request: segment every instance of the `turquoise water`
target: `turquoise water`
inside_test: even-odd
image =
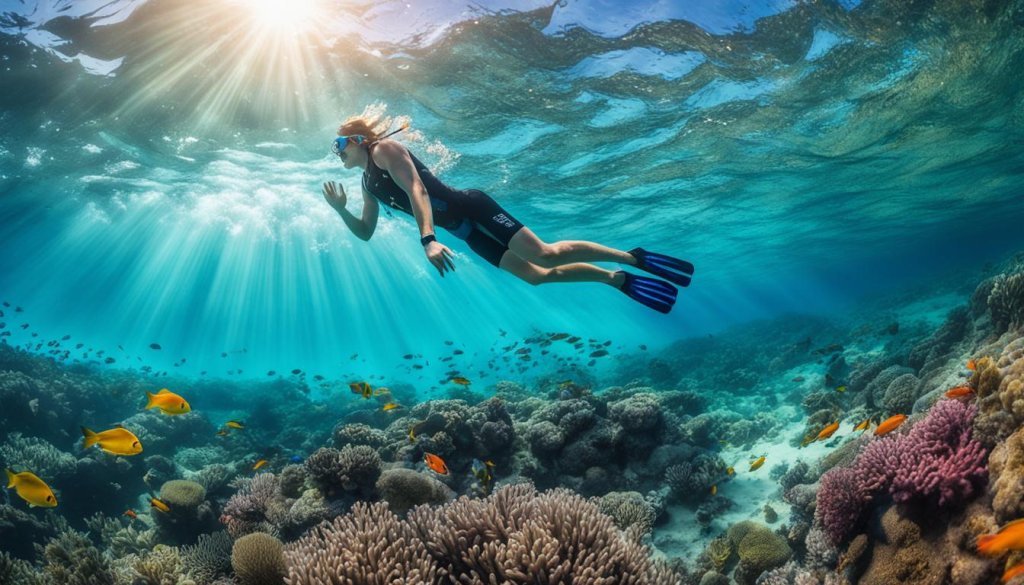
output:
[[[1002,469],[982,457],[1017,430],[1024,319],[1024,80],[1024,1],[577,1],[165,0],[0,0],[0,466],[35,472],[55,490],[59,508],[32,509],[24,489],[5,490],[0,505],[0,581],[52,584],[61,561],[31,545],[71,548],[66,527],[93,532],[73,560],[99,554],[94,583],[133,583],[144,562],[173,549],[183,563],[162,581],[184,585],[249,581],[228,563],[232,541],[265,532],[289,544],[284,560],[293,576],[313,565],[293,548],[311,526],[349,514],[356,502],[385,502],[398,514],[414,504],[460,506],[500,488],[535,503],[520,481],[633,504],[644,549],[686,565],[690,584],[712,571],[701,551],[746,520],[789,523],[779,536],[802,566],[717,566],[740,583],[753,583],[762,569],[870,579],[885,568],[837,566],[838,542],[821,549],[822,525],[851,536],[896,508],[879,489],[839,527],[813,515],[824,466],[850,463],[874,423],[902,414],[913,429],[951,387],[960,390],[958,411],[984,443],[957,500],[973,501],[970,518],[944,510],[940,526],[974,533],[1016,519],[1019,494],[990,497]],[[451,186],[484,190],[546,241],[586,239],[624,250],[639,246],[692,261],[696,274],[669,315],[659,314],[598,283],[530,286],[495,268],[441,230],[437,238],[455,251],[455,271],[441,279],[426,260],[411,217],[383,213],[369,243],[355,238],[319,192],[324,181],[339,181],[359,214],[360,172],[345,169],[329,148],[342,120],[362,112],[410,125],[397,139]],[[118,424],[139,435],[143,457],[82,449],[81,426],[112,430]],[[145,394],[167,386],[192,404],[189,414],[144,411]],[[933,559],[974,563],[979,584],[1003,569],[947,534],[961,548]],[[219,567],[201,578],[187,548],[209,534]],[[872,535],[873,558],[947,572],[932,561],[907,562]],[[348,388],[365,380],[379,393],[364,399]],[[928,510],[924,487],[906,509]],[[557,492],[570,509],[596,506]],[[835,558],[816,565],[811,553],[827,548]],[[256,506],[252,485],[274,492]],[[446,460],[451,473],[430,465],[429,453]],[[642,569],[639,583],[668,584]],[[171,511],[149,507],[158,493]]]
[[[295,368],[335,375],[392,369],[405,353],[429,353],[447,338],[479,352],[497,342],[500,328],[517,338],[548,330],[650,346],[793,310],[828,311],[860,295],[951,267],[975,264],[1019,244],[1022,109],[1020,3],[822,2],[580,3],[536,4],[356,3],[321,9],[315,21],[275,30],[226,1],[183,6],[170,2],[56,2],[3,3],[3,132],[0,149],[4,252],[0,291],[25,308],[33,329],[46,338],[68,335],[166,369],[185,357],[180,372],[246,376]],[[624,250],[638,245],[690,259],[698,274],[670,317],[661,316],[598,284],[528,286],[484,263],[453,237],[441,239],[459,252],[456,274],[443,280],[430,272],[409,217],[384,217],[372,242],[356,241],[318,194],[321,182],[336,179],[358,194],[358,172],[344,170],[326,148],[340,120],[371,105],[411,120],[413,132],[401,139],[453,186],[484,189],[547,241],[589,238]]]

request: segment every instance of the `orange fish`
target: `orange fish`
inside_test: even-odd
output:
[[[253,465],[252,470],[257,470],[266,465],[269,462],[265,459],[260,459]]]
[[[827,426],[819,433],[815,439],[815,441],[819,441],[826,440],[832,436],[839,428],[839,422],[837,421]]]
[[[162,412],[169,415],[178,415],[187,413],[191,411],[190,404],[179,395],[169,391],[166,387],[155,394],[146,391],[148,401],[145,409],[157,408]]]
[[[874,432],[874,436],[882,436],[896,429],[906,421],[907,416],[902,414],[898,414],[887,419],[880,423]]]
[[[974,394],[973,390],[970,386],[964,385],[949,389],[944,394],[946,398],[955,399],[970,397]]]
[[[449,471],[447,466],[443,459],[438,456],[428,452],[424,452],[424,463],[433,471],[442,475],[448,475]]]
[[[1002,583],[1005,584],[1016,577],[1024,575],[1024,563],[1020,563],[1010,568],[1006,569],[1002,577]]]
[[[135,511],[131,509],[127,509],[123,514],[123,515],[128,517],[131,519],[137,519],[137,515]]]
[[[979,554],[987,556],[997,556],[1011,550],[1024,550],[1024,519],[1018,519],[1006,525],[995,534],[990,534],[979,536],[977,542],[977,549]]]
[[[973,359],[969,359],[966,363],[967,370],[968,369],[972,371],[976,371],[977,367],[977,362]]]

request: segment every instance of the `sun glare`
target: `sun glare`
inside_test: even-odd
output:
[[[317,16],[318,0],[246,0],[242,3],[247,6],[255,20],[263,27],[282,30],[292,30],[305,28],[311,25]]]

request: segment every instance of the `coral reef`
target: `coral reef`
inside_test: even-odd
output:
[[[665,471],[665,482],[669,486],[674,497],[684,500],[702,499],[710,492],[710,488],[719,479],[725,475],[726,465],[720,458],[707,454],[700,454],[690,461],[686,461],[670,467]]]
[[[617,583],[670,585],[681,581],[667,566],[650,561],[647,548],[624,537],[611,518],[601,513],[595,504],[565,490],[538,493],[529,484],[503,486],[483,500],[460,499],[440,507],[416,507],[403,522],[382,504],[357,504],[349,514],[321,526],[286,549],[289,585],[318,585],[345,581],[385,583],[398,578],[411,585],[435,583],[436,576],[447,574],[453,581],[472,582],[486,575],[505,583],[534,583],[538,577],[554,583],[570,575],[587,575],[596,582],[612,579]]]
[[[275,530],[268,519],[268,509],[278,493],[276,476],[272,473],[260,473],[253,477],[245,479],[239,483],[239,489],[224,505],[220,519],[232,537],[237,538],[256,531],[271,532]]]
[[[107,560],[85,535],[72,530],[65,530],[44,545],[36,544],[37,554],[40,560],[40,574],[42,583],[48,585],[115,585],[115,575]]]
[[[1019,272],[1012,274],[1002,274],[992,279],[990,291],[987,298],[987,304],[992,323],[998,333],[1024,325],[1024,272]]]
[[[418,472],[410,469],[397,468],[383,471],[376,484],[376,488],[384,501],[388,503],[391,510],[397,514],[402,515],[415,506],[426,504],[441,504],[451,499],[452,493],[445,485],[425,473]]]
[[[821,478],[821,487],[818,493],[816,517],[834,543],[840,543],[854,529],[864,510],[879,492],[888,492],[898,503],[921,497],[940,507],[959,503],[973,495],[986,479],[987,470],[984,464],[987,454],[983,445],[972,437],[975,407],[955,400],[946,400],[937,404],[905,434],[880,438],[868,444],[859,454],[851,467],[832,469]]]
[[[614,521],[616,526],[621,530],[633,533],[639,538],[649,535],[653,527],[656,516],[656,512],[650,502],[641,494],[637,492],[611,492],[601,497],[599,501],[599,508],[601,512],[611,517]]]
[[[187,480],[170,480],[161,486],[159,497],[170,508],[167,512],[155,511],[153,517],[160,534],[161,541],[177,545],[194,543],[199,534],[210,533],[218,528],[217,516],[211,503],[206,500],[206,490],[201,484]]]
[[[733,549],[737,552],[739,563],[733,577],[739,583],[752,585],[763,572],[780,566],[787,562],[792,557],[792,551],[784,537],[775,533],[769,527],[750,521],[746,521],[734,525],[729,528],[727,536]]]
[[[179,552],[183,573],[195,581],[196,585],[210,585],[219,578],[230,573],[232,569],[231,565],[233,542],[230,536],[224,531],[220,531],[210,534],[200,535],[195,545],[181,547]]]
[[[374,449],[365,445],[352,446],[347,445],[340,450],[329,448],[321,448],[309,456],[305,462],[306,471],[311,481],[328,497],[341,496],[345,491],[369,495],[381,472],[381,459]]]
[[[256,532],[242,537],[235,541],[231,553],[231,565],[241,585],[282,585],[286,570],[282,543],[274,537],[264,533]]]

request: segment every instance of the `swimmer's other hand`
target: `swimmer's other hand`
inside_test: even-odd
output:
[[[342,184],[331,181],[328,181],[323,184],[323,196],[330,206],[336,210],[344,209],[347,201],[347,197]]]

